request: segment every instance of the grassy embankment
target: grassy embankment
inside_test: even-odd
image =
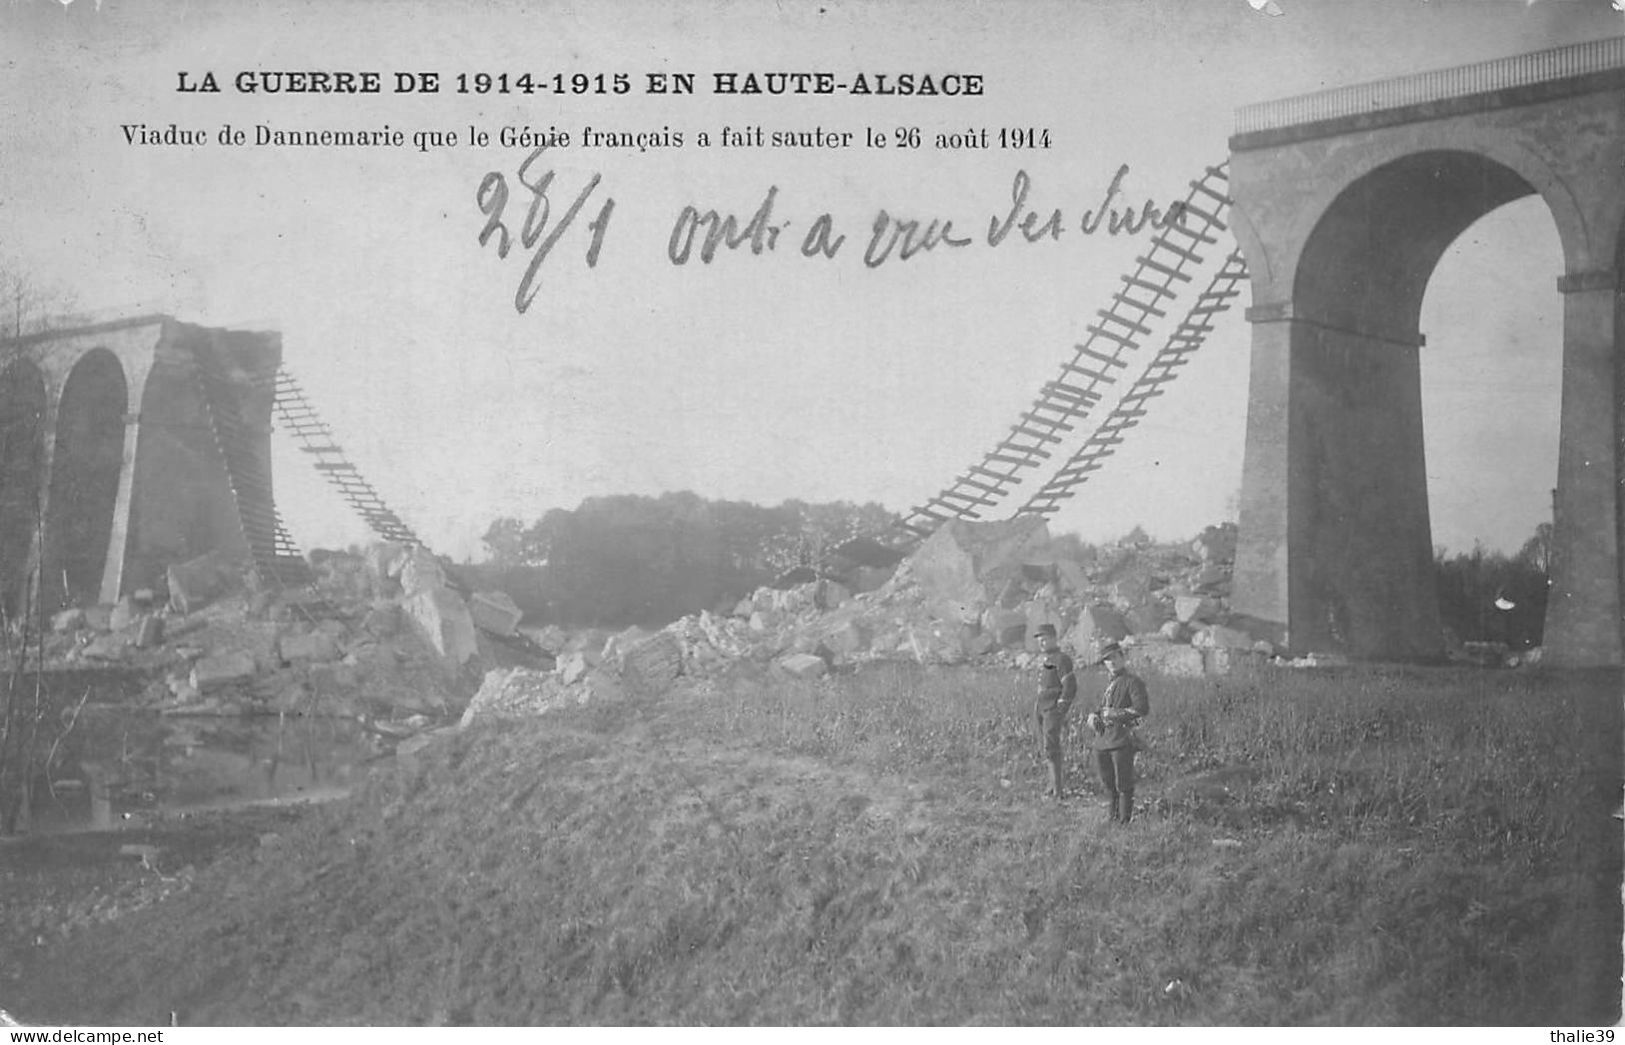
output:
[[[1597,1024],[1618,1018],[1621,731],[1618,676],[1361,669],[1330,676],[1278,672],[1215,680],[1151,680],[1155,713],[1143,730],[1141,814],[1127,829],[1107,824],[1092,790],[1058,807],[1037,799],[1043,777],[1031,754],[1026,687],[1009,672],[877,667],[819,685],[743,677],[624,705],[582,708],[530,723],[482,725],[374,780],[358,798],[316,811],[280,843],[211,866],[188,895],[63,944],[32,972],[12,1011],[39,1020],[245,1023],[1076,1023]],[[1097,788],[1080,749],[1073,784]]]

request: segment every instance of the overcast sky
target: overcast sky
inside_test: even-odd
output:
[[[1016,171],[1030,175],[1032,206],[1078,220],[1126,163],[1125,202],[1177,200],[1205,166],[1223,161],[1239,105],[1623,33],[1625,18],[1604,2],[1278,1],[1279,17],[1240,1],[978,4],[808,2],[645,4],[222,3],[14,0],[0,7],[0,255],[6,263],[70,287],[86,310],[163,310],[192,321],[280,329],[287,361],[363,472],[433,547],[465,558],[494,516],[534,517],[593,495],[689,489],[709,498],[879,501],[900,512],[923,501],[993,446],[1065,358],[1146,237],[1068,234],[1058,242],[985,244],[988,219],[1007,212]],[[1512,204],[1469,229],[1436,271],[1424,311],[1424,393],[1435,545],[1516,548],[1548,514],[1555,474],[1561,254],[1543,203]],[[1248,327],[1237,309],[1115,458],[1052,525],[1103,540],[1137,525],[1177,539],[1235,514],[1245,420]],[[497,171],[513,192],[505,223],[517,240],[524,217],[517,167],[529,150],[496,145],[502,127],[567,130],[572,144],[548,154],[555,220],[596,174],[601,180],[543,265],[531,308],[513,308],[530,251],[479,245],[481,179]],[[717,96],[713,72],[978,74],[982,97]],[[685,205],[751,217],[773,187],[773,221],[790,223],[775,248],[673,264],[667,244]],[[292,452],[278,455],[278,494],[297,540],[309,548],[366,536]],[[869,226],[881,209],[905,219],[947,219],[980,242],[865,266]],[[242,94],[232,82],[244,70],[381,71],[385,90],[373,96]],[[226,123],[245,130],[404,130],[404,148],[220,148],[213,139]],[[482,72],[552,85],[553,74],[629,74],[625,94],[458,93],[456,74]],[[1007,126],[1048,131],[1048,150],[937,150],[936,134]],[[791,149],[720,144],[722,127],[851,133],[851,148]],[[205,147],[130,145],[121,124],[206,131]],[[798,246],[822,213],[849,239],[833,259],[802,257]],[[685,142],[627,149],[583,144],[586,127]],[[648,95],[648,73],[697,73],[694,96]],[[395,94],[395,71],[440,73],[437,94]],[[595,269],[587,267],[588,223],[614,198]],[[892,136],[918,127],[920,148],[866,148],[869,130]],[[416,130],[457,131],[457,147],[417,151],[410,140]],[[193,86],[213,72],[220,93],[177,91],[181,72]],[[470,124],[492,134],[488,148],[466,144]]]

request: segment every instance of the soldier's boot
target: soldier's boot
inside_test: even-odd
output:
[[[1124,791],[1120,793],[1120,809],[1119,816],[1116,818],[1125,824],[1129,823],[1132,817],[1133,805],[1133,791]]]
[[[1114,791],[1107,791],[1107,799],[1108,813],[1110,821],[1118,823],[1121,819],[1121,809],[1119,792]]]
[[[1062,798],[1064,793],[1065,774],[1064,765],[1060,759],[1050,759],[1050,765],[1052,786],[1050,794],[1058,800]]]

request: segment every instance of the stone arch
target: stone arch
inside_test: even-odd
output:
[[[1612,253],[1612,244],[1600,242],[1586,217],[1587,208],[1562,172],[1514,136],[1497,132],[1496,128],[1470,124],[1454,126],[1430,139],[1425,148],[1407,134],[1368,142],[1361,148],[1318,154],[1300,176],[1300,194],[1285,226],[1278,215],[1270,215],[1269,229],[1255,231],[1251,222],[1235,231],[1254,272],[1255,298],[1260,302],[1290,299],[1307,250],[1329,214],[1358,189],[1365,179],[1392,167],[1385,178],[1404,175],[1406,168],[1424,162],[1417,157],[1452,157],[1456,167],[1496,172],[1501,179],[1522,181],[1525,189],[1518,195],[1539,194],[1556,225],[1568,272],[1590,271]]]
[[[228,472],[202,394],[197,365],[191,352],[172,352],[158,356],[146,376],[140,399],[140,442],[134,466],[124,588],[161,587],[167,565],[184,562],[213,549],[237,553],[243,548],[242,530]]]
[[[23,611],[27,604],[28,577],[36,530],[36,512],[42,492],[46,399],[45,379],[37,366],[19,358],[0,370],[0,607],[9,619]]]
[[[1476,153],[1448,150],[1413,152],[1375,167],[1348,185],[1325,208],[1298,254],[1291,291],[1295,316],[1398,341],[1416,343],[1420,341],[1419,316],[1427,284],[1443,252],[1474,222],[1504,204],[1538,191],[1516,171]]]
[[[47,547],[41,588],[47,609],[60,606],[98,601],[110,543],[124,452],[128,387],[124,370],[116,355],[102,347],[85,352],[75,363],[64,384],[57,412],[46,520]]]

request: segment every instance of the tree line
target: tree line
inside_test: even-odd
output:
[[[1530,648],[1542,642],[1552,554],[1552,523],[1542,523],[1515,555],[1488,551],[1477,543],[1471,551],[1450,556],[1441,548],[1435,555],[1441,623],[1461,641],[1503,642],[1514,650]]]
[[[774,508],[738,501],[710,500],[686,491],[653,496],[619,495],[588,498],[575,509],[554,508],[528,524],[512,516],[493,520],[482,539],[492,554],[487,566],[474,568],[508,592],[528,612],[560,625],[658,625],[703,609],[716,610],[797,567],[818,567],[833,548],[852,537],[884,538],[899,518],[877,503],[786,501]]]

